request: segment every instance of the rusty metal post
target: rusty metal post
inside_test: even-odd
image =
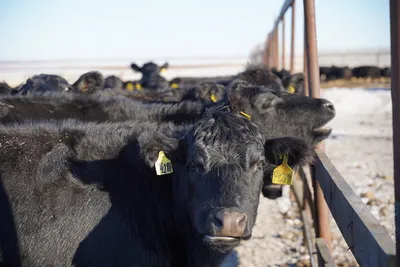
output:
[[[263,63],[264,67],[268,67],[268,59],[269,55],[268,44],[268,36],[265,41],[263,53]]]
[[[268,41],[268,68],[271,69],[273,64],[273,54],[272,50],[273,48],[272,43],[272,39],[271,41],[272,36],[273,35],[269,34]]]
[[[391,85],[392,107],[393,142],[394,177],[395,191],[395,213],[396,235],[396,256],[397,265],[398,267],[400,262],[398,259],[400,252],[400,36],[399,32],[400,20],[400,0],[390,0],[390,21],[391,43]]]
[[[295,54],[295,1],[294,1],[291,8],[292,14],[292,20],[291,37],[291,51],[290,68],[290,73],[293,74],[294,74],[294,70]]]
[[[282,53],[281,51],[282,55],[282,69],[284,69],[285,65],[285,18],[283,14],[281,22],[282,24]]]
[[[304,94],[305,96],[309,96],[310,95],[309,91],[308,82],[308,78],[307,61],[307,51],[306,47],[307,37],[307,28],[305,23],[304,25],[304,40],[303,57],[303,65],[304,83]]]
[[[320,98],[320,81],[317,42],[315,8],[315,0],[304,0],[304,20],[307,30],[306,36],[307,40],[305,44],[307,55],[308,83],[312,98]],[[316,216],[317,220],[316,227],[316,231],[317,237],[321,237],[325,239],[330,251],[332,251],[330,226],[329,223],[329,210],[324,198],[323,192],[319,183],[315,178],[315,171],[312,167],[315,206],[316,204]],[[316,149],[324,149],[323,141]]]
[[[279,67],[279,25],[275,28],[274,33],[274,45],[275,49],[274,54],[274,66],[278,71]]]

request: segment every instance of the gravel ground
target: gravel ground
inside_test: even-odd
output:
[[[326,142],[326,152],[332,162],[356,193],[369,208],[394,241],[395,237],[394,216],[394,202],[391,105],[390,91],[369,91],[358,89],[327,89],[322,91],[322,97],[329,99],[334,103],[337,111],[337,116],[330,124],[333,129],[332,135]],[[250,267],[281,266],[309,266],[309,258],[307,250],[303,245],[302,221],[296,203],[290,201],[288,190],[286,190],[286,196],[278,200],[260,199],[259,213],[256,225],[253,230],[253,237],[249,240],[244,242],[231,253],[222,266],[227,267],[246,266]],[[358,266],[334,221],[331,221],[333,251],[332,255],[337,266]]]

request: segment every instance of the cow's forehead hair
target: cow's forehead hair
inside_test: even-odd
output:
[[[188,136],[190,143],[197,146],[209,147],[230,147],[233,149],[238,146],[249,145],[253,144],[257,146],[263,146],[265,140],[258,127],[246,118],[241,115],[232,113],[228,111],[223,111],[220,109],[212,109],[206,113],[205,117],[196,122],[188,133]]]

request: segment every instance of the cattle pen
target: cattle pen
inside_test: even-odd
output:
[[[394,193],[395,241],[365,203],[359,193],[351,187],[350,180],[343,178],[347,175],[338,171],[340,167],[330,154],[328,158],[329,143],[323,141],[315,147],[316,157],[314,164],[300,168],[294,176],[293,183],[290,187],[292,203],[296,203],[300,211],[298,217],[302,222],[299,232],[304,238],[299,242],[307,248],[300,253],[307,253],[307,266],[335,266],[334,259],[335,237],[331,225],[335,222],[346,243],[345,251],[348,247],[359,266],[400,266],[396,256],[400,251],[400,102],[400,0],[390,0],[390,51],[371,53],[379,66],[386,60],[392,67],[390,86],[392,106],[391,115],[393,136],[391,141],[393,145]],[[280,10],[264,43],[260,46],[262,50],[259,57],[262,65],[269,69],[282,70],[288,69],[291,75],[301,71],[304,75],[304,95],[320,99],[323,85],[319,66],[326,55],[318,53],[317,36],[317,26],[315,0],[284,0]],[[0,76],[5,75],[26,79],[29,72],[51,69],[71,81],[74,74],[68,73],[72,68],[72,73],[89,69],[100,69],[107,73],[119,73],[121,77],[136,78],[136,74],[128,73],[126,66],[88,63],[88,66],[77,66],[72,62],[63,62],[66,66],[57,66],[58,61],[48,62],[49,66],[35,67],[45,61],[17,62],[0,62]],[[214,69],[228,69],[233,72],[245,67],[241,57],[226,59],[207,58],[202,57],[203,63],[185,64],[174,58],[170,60],[177,62],[171,65],[168,76],[174,77],[180,71],[187,74],[191,72],[201,75],[204,69],[213,69],[213,74],[226,74]],[[295,48],[295,40],[296,16],[296,6],[304,9],[304,36],[300,36],[305,49],[296,55]],[[339,148],[338,155],[345,155],[347,151]],[[344,60],[346,54],[341,54],[339,61]],[[291,38],[287,39],[287,25]],[[366,178],[360,173],[360,179]],[[268,250],[264,247],[260,247],[264,251]],[[287,224],[291,227],[295,224]]]
[[[317,160],[310,168],[311,177],[307,177],[300,171],[291,187],[300,208],[304,226],[304,234],[311,261],[311,266],[334,266],[331,254],[332,248],[329,224],[329,209],[349,248],[360,266],[400,266],[396,259],[396,252],[400,253],[400,217],[400,86],[400,36],[399,32],[400,20],[400,0],[390,0],[391,64],[392,68],[391,79],[393,137],[395,202],[396,245],[349,185],[336,169],[324,152],[324,146],[323,142],[316,148]],[[315,0],[304,0],[304,60],[305,94],[314,97],[320,97],[320,86],[316,29]],[[285,59],[285,13],[291,8],[292,12],[290,72],[293,73],[295,54],[294,50],[295,34],[295,4],[300,1],[288,0],[283,4],[280,14],[276,19],[273,28],[267,37],[263,60],[264,65],[270,68],[280,68],[280,44],[281,42],[281,68],[284,69]],[[311,218],[314,223],[316,240],[312,239],[312,231]],[[280,42],[279,37],[279,28],[282,24],[282,38]],[[311,181],[312,187],[308,186]]]

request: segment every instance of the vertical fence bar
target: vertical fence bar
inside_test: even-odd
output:
[[[390,0],[390,21],[391,43],[391,87],[392,105],[393,149],[394,171],[395,195],[395,213],[396,235],[396,255],[400,255],[400,36],[399,32],[400,20],[400,0]],[[396,256],[397,266],[399,266],[400,262]]]
[[[312,98],[320,98],[320,80],[319,73],[318,54],[317,43],[316,28],[315,5],[314,0],[304,0],[304,20],[307,30],[306,36],[307,40],[305,44],[307,56],[308,83]],[[317,237],[321,237],[325,239],[330,251],[332,250],[331,241],[331,236],[329,222],[329,210],[324,198],[322,190],[319,183],[315,178],[315,172],[312,166],[312,171],[315,203],[316,207],[316,217],[317,221],[316,226],[316,231]],[[322,141],[318,148],[323,149],[324,147]]]
[[[285,18],[283,15],[282,19],[281,24],[282,22],[282,53],[281,51],[282,55],[282,69],[286,68],[285,67]]]
[[[290,73],[293,74],[294,74],[295,53],[295,2],[296,4],[295,0],[292,4],[291,10],[292,12],[292,17],[291,40],[291,51],[290,68]]]
[[[275,30],[275,41],[274,39],[275,47],[275,53],[274,58],[275,62],[274,66],[278,71],[279,67],[279,27],[277,26]]]
[[[307,51],[306,47],[307,37],[307,28],[305,24],[304,25],[304,36],[303,61],[303,65],[304,83],[304,94],[305,96],[309,96],[310,95],[309,91],[308,80],[307,61]]]

